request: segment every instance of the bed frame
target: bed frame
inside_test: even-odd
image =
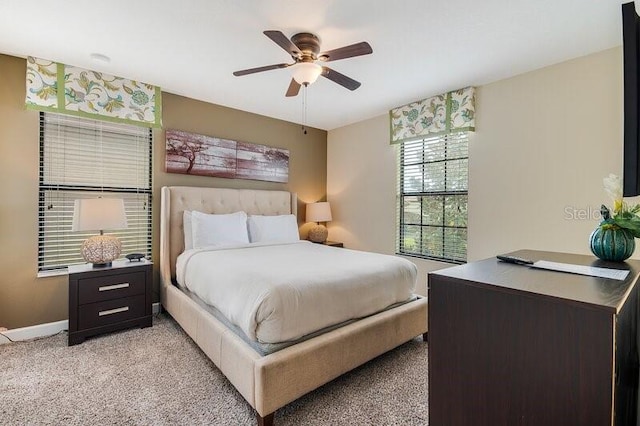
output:
[[[161,222],[160,243],[161,303],[165,309],[214,363],[256,411],[259,425],[272,425],[275,411],[311,391],[362,364],[422,334],[425,339],[427,330],[427,299],[422,298],[366,318],[265,356],[260,355],[239,337],[174,285],[176,257],[184,250],[184,238],[182,220],[184,210],[196,210],[209,213],[222,214],[243,210],[249,214],[275,215],[297,213],[297,195],[284,191],[246,190],[192,187],[163,187],[161,191]]]

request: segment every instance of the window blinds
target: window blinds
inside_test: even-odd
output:
[[[402,143],[400,147],[399,164],[399,184],[398,229],[396,245],[399,254],[456,262],[465,262],[467,249],[468,151],[468,132],[461,132]]]
[[[50,113],[40,113],[40,152],[38,269],[42,271],[62,268],[71,264],[84,263],[79,251],[82,241],[98,232],[71,232],[74,200],[81,198],[95,198],[100,196],[124,199],[128,229],[108,232],[122,240],[122,254],[137,252],[151,256],[152,134],[150,129],[142,127]]]

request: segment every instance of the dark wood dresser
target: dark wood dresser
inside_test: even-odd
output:
[[[429,424],[434,426],[559,425],[615,425],[620,426],[637,425],[637,408],[639,373],[638,360],[638,281],[640,262],[608,263],[589,256],[522,250],[511,254],[523,258],[631,270],[629,276],[623,281],[535,269],[502,262],[492,258],[430,273],[428,278],[429,372]]]
[[[83,342],[87,337],[132,327],[148,327],[152,325],[152,304],[151,300],[152,284],[152,263],[145,260],[141,262],[114,261],[112,266],[95,268],[90,264],[69,266],[69,322],[68,345],[74,345]]]

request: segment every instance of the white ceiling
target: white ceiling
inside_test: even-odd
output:
[[[480,85],[616,46],[621,44],[621,0],[315,0],[113,0],[106,2],[71,0],[0,0],[0,53],[24,57],[30,55],[130,78],[161,86],[164,91],[297,123],[302,122],[302,97],[284,98],[290,79],[290,70],[281,69],[240,77],[233,76],[232,71],[290,61],[288,54],[261,33],[265,30],[279,30],[289,37],[298,32],[312,32],[320,37],[324,51],[363,41],[369,41],[374,54],[327,63],[330,67],[361,82],[363,86],[352,92],[324,78],[309,87],[307,121],[310,126],[329,130],[386,113],[391,108],[432,95],[471,85]],[[108,64],[90,59],[91,53],[100,53],[112,58]]]

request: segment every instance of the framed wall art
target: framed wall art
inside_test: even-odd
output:
[[[168,129],[166,133],[166,172],[175,173],[230,178],[258,180],[284,183],[288,182],[289,150],[262,145],[196,134],[178,130]]]

